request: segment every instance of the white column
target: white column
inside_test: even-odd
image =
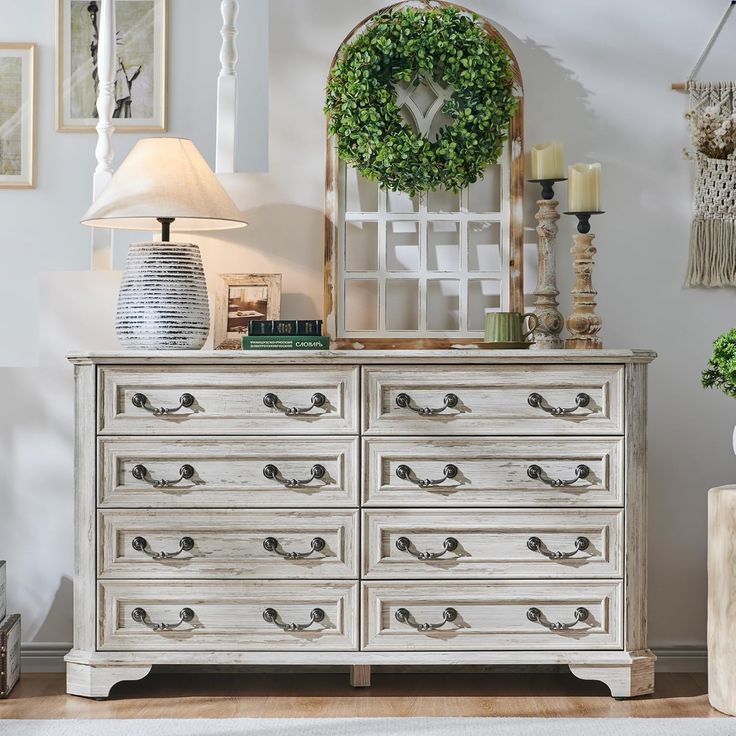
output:
[[[96,127],[98,137],[95,153],[97,164],[93,177],[93,201],[97,198],[112,177],[113,173],[112,163],[114,155],[112,141],[115,128],[112,123],[115,104],[115,77],[117,69],[116,31],[115,16],[115,0],[101,0],[101,5],[98,23],[98,52],[97,56],[98,78],[98,96],[96,104],[98,115],[98,123]],[[92,228],[92,270],[111,270],[112,264],[113,234],[111,230],[100,228]]]
[[[222,43],[220,54],[221,69],[218,78],[217,103],[216,161],[215,171],[219,173],[235,173],[235,144],[237,109],[237,76],[236,67],[238,56],[236,41],[237,34],[236,21],[239,10],[239,0],[222,0],[220,7],[223,23],[221,31]]]

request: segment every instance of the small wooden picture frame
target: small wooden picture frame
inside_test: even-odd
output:
[[[280,319],[281,286],[282,274],[220,274],[215,297],[213,335],[215,349],[240,349],[242,337],[247,335],[249,322],[253,319]]]

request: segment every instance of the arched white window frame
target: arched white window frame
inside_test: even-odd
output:
[[[499,309],[524,312],[523,258],[524,246],[523,210],[524,164],[523,125],[523,87],[520,69],[515,57],[502,35],[487,19],[481,19],[484,31],[503,45],[512,60],[515,94],[518,99],[517,110],[510,123],[509,137],[500,160],[501,205],[498,212],[470,211],[467,189],[462,193],[458,210],[453,213],[433,213],[428,210],[426,194],[421,196],[417,212],[411,215],[390,213],[387,205],[389,194],[379,190],[377,212],[347,211],[347,167],[339,160],[336,138],[327,135],[325,209],[325,261],[324,292],[326,329],[337,348],[410,346],[441,348],[459,344],[480,342],[483,334],[476,323],[470,330],[467,311],[469,280],[482,280],[483,272],[468,273],[466,255],[461,256],[459,269],[452,276],[459,284],[459,317],[457,329],[430,329],[427,320],[429,282],[443,280],[441,273],[427,274],[427,222],[445,220],[459,223],[459,242],[461,254],[467,254],[467,223],[472,222],[498,222],[500,227],[500,269],[493,274],[500,274],[502,285]],[[346,322],[346,235],[348,224],[357,222],[376,222],[379,235],[378,268],[362,273],[351,271],[348,278],[351,282],[361,279],[376,280],[378,309],[374,329],[350,329]],[[423,264],[416,272],[397,274],[386,270],[385,233],[389,223],[402,219],[419,223],[420,259]],[[386,285],[391,279],[416,277],[419,283],[418,324],[416,330],[388,329],[386,319]],[[340,46],[346,45],[376,14],[407,3],[399,2],[370,15],[351,31]],[[471,12],[465,8],[440,0],[435,4],[457,7],[464,12]]]

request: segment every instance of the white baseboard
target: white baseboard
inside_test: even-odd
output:
[[[707,672],[707,649],[704,647],[662,647],[653,649],[657,656],[656,671],[661,672]]]
[[[21,656],[22,668],[24,672],[40,672],[57,673],[66,671],[63,658],[72,647],[71,643],[38,642],[22,643],[21,650]],[[703,647],[679,647],[670,646],[654,649],[658,659],[655,667],[658,672],[707,672],[707,650]]]
[[[72,643],[60,642],[28,642],[21,644],[21,667],[23,672],[58,673],[65,671],[64,657],[72,647]]]

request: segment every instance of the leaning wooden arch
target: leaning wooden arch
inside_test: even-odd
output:
[[[379,349],[401,347],[449,348],[454,345],[479,342],[471,338],[407,338],[368,337],[358,340],[340,336],[338,328],[338,311],[341,307],[339,293],[339,239],[340,217],[339,209],[340,167],[336,140],[326,129],[325,213],[324,280],[324,315],[326,330],[336,348],[366,347]],[[512,62],[515,95],[518,100],[516,112],[510,123],[508,143],[510,184],[509,188],[508,227],[509,239],[508,282],[509,294],[508,307],[510,311],[524,312],[523,256],[524,252],[524,210],[523,201],[524,179],[524,110],[523,81],[518,60],[504,37],[490,20],[461,5],[443,0],[420,0],[424,6],[454,7],[464,13],[476,16],[488,36],[499,42],[509,55]],[[374,17],[391,9],[406,5],[417,5],[416,0],[401,0],[384,7],[363,18],[344,38],[335,53],[330,64],[329,77],[340,52]]]

